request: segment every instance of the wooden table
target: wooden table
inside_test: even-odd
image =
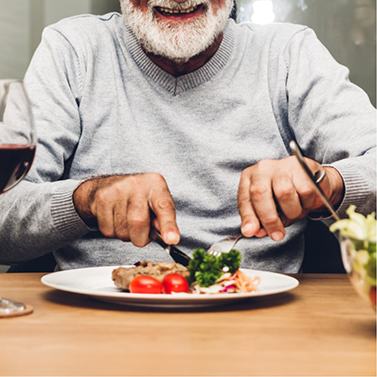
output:
[[[180,311],[176,310],[139,309],[96,301],[88,297],[54,290],[39,283],[42,274],[0,274],[0,296],[31,304],[35,310],[31,315],[13,318],[0,319],[0,375],[42,376],[47,375],[92,375],[174,376],[279,375],[299,376],[328,375],[376,375],[376,321],[375,312],[357,296],[345,275],[295,275],[300,281],[299,287],[288,293],[254,299],[246,302],[219,308]]]

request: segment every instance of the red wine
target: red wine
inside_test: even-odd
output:
[[[32,164],[35,153],[35,146],[20,145],[4,144],[0,144],[0,193],[4,193],[12,188],[24,178],[28,172]]]

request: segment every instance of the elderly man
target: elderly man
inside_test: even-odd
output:
[[[27,89],[33,104],[39,139],[35,162],[26,180],[0,198],[1,222],[0,226],[1,262],[16,263],[53,251],[60,269],[131,263],[141,260],[161,261],[169,259],[163,250],[149,239],[150,224],[158,228],[167,243],[177,245],[190,254],[196,247],[205,247],[222,237],[242,232],[246,237],[238,244],[243,255],[242,266],[274,271],[298,272],[303,260],[303,235],[307,215],[318,217],[326,216],[326,211],[295,159],[290,157],[289,140],[294,139],[299,144],[313,173],[324,167],[327,173],[320,185],[341,217],[352,202],[360,212],[369,213],[374,209],[376,197],[375,172],[375,111],[364,92],[348,81],[348,69],[337,64],[308,27],[285,24],[262,26],[247,23],[236,25],[229,17],[233,0],[121,0],[122,14],[114,13],[100,17],[88,15],[69,18],[47,28],[25,78]]]

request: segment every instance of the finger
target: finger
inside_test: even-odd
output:
[[[291,219],[287,218],[282,212],[280,215],[281,222],[282,222],[285,228],[288,227],[293,224],[296,220],[304,218],[307,214],[307,211],[303,211],[301,215],[297,218],[295,219]]]
[[[123,241],[123,242],[130,241],[130,236],[128,227],[127,214],[128,210],[127,203],[122,201],[119,201],[115,206],[113,211],[114,227],[114,231],[115,237]]]
[[[151,191],[150,195],[149,204],[150,207],[156,216],[156,218],[158,225],[157,229],[160,229],[160,232],[163,239],[167,244],[178,244],[180,240],[180,235],[178,227],[176,223],[175,205],[172,197],[168,189],[166,184],[162,184],[154,187]]]
[[[93,214],[97,219],[98,227],[100,231],[105,237],[110,238],[115,238],[114,224],[113,217],[113,207],[112,202],[108,202],[104,196],[99,192],[98,192],[95,199],[91,205],[91,210]]]
[[[246,172],[241,175],[237,199],[238,203],[238,207],[241,219],[241,228],[242,234],[246,237],[251,237],[255,236],[260,229],[260,223],[258,218],[256,215],[251,202],[250,193],[249,186],[250,188],[250,178]]]
[[[308,211],[313,208],[315,204],[317,196],[312,184],[309,179],[305,174],[296,174],[293,179],[293,184],[297,193],[298,194],[302,209]]]
[[[301,216],[303,209],[301,203],[300,198],[290,176],[288,175],[280,175],[273,178],[272,185],[273,193],[279,206],[281,212],[289,219],[295,219]]]
[[[300,198],[301,204],[303,209],[304,209],[308,212],[314,207],[318,197],[315,190],[313,182],[307,176],[299,165],[298,161],[296,161],[297,167],[299,173],[294,175],[293,183]],[[321,170],[322,166],[314,160],[307,158],[305,158],[307,165],[311,171],[314,177],[316,171]]]
[[[260,230],[254,235],[258,238],[262,238],[268,235],[265,229],[264,228],[260,228]]]
[[[139,247],[143,247],[149,243],[150,221],[150,215],[148,203],[144,199],[144,197],[138,196],[133,198],[128,204],[127,213],[127,226],[130,240],[135,246]]]
[[[251,202],[257,217],[258,217],[261,224],[272,240],[279,241],[283,239],[285,235],[284,226],[280,219],[275,202],[272,190],[270,178],[267,176],[265,177],[260,177],[256,183],[252,183],[250,187],[250,194]]]
[[[151,222],[152,226],[159,232],[161,232],[160,226],[158,222],[157,218],[153,218],[153,220]]]

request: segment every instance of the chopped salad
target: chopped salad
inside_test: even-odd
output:
[[[192,259],[189,264],[188,269],[190,273],[188,280],[190,284],[190,289],[192,293],[201,294],[236,293],[243,293],[257,291],[260,281],[260,277],[251,278],[239,270],[241,259],[241,255],[239,251],[234,249],[227,253],[223,253],[218,257],[206,253],[204,249],[199,248],[194,251]]]

